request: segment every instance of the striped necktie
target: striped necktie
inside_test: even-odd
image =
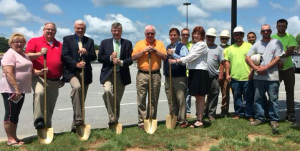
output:
[[[115,41],[115,51],[117,54],[117,58],[120,59],[120,46],[119,41]],[[120,69],[119,65],[116,65],[118,66],[116,67],[118,72]]]

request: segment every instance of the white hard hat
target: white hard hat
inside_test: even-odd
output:
[[[244,30],[243,27],[239,26],[237,26],[236,28],[235,26],[233,33],[238,32],[243,32],[244,34]]]
[[[221,36],[225,37],[229,37],[230,39],[230,32],[227,30],[223,30],[219,36],[221,37]]]
[[[260,65],[261,59],[261,55],[259,54],[255,54],[250,57],[250,58],[255,65],[258,66]]]
[[[216,37],[217,31],[213,28],[209,28],[206,33],[206,35],[212,36]]]

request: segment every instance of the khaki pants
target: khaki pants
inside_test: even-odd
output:
[[[140,123],[142,123],[146,117],[146,119],[148,119],[150,114],[149,111],[149,105],[146,112],[146,102],[147,94],[149,90],[149,74],[138,72],[137,76],[136,77],[137,97],[138,113],[139,124]],[[157,74],[152,74],[152,81],[151,98],[152,118],[155,119],[156,119],[157,111],[157,107],[159,96],[161,84],[161,74],[159,73],[155,73]]]
[[[229,108],[230,94],[229,95],[230,85],[228,81],[227,81],[225,77],[226,77],[225,73],[224,75],[223,78],[224,76],[223,81],[222,79],[219,83],[222,95],[222,102],[221,109],[221,113],[226,114],[230,113],[229,112]]]
[[[120,104],[125,88],[125,87],[122,83],[121,79],[121,75],[120,72],[117,72],[116,81],[116,92],[117,96],[116,97],[116,116],[115,118],[114,111],[114,92],[115,90],[113,89],[114,79],[114,74],[112,73],[104,83],[103,86],[104,90],[104,94],[102,96],[109,116],[109,122],[118,122],[118,121],[120,114]]]
[[[186,85],[186,77],[172,77],[172,99],[171,101],[169,93],[170,91],[170,79],[169,77],[165,77],[165,90],[167,97],[169,106],[170,114],[171,116],[172,114],[178,116],[178,121],[181,123],[185,122],[186,118],[186,103],[185,99]]]
[[[38,76],[33,76],[32,79],[32,88],[34,92],[33,95],[33,105],[34,121],[39,120],[44,120],[44,79]],[[51,121],[53,113],[58,96],[59,92],[60,81],[55,81],[47,80],[46,83],[46,99],[47,105],[46,103],[47,111],[47,122],[46,120],[47,124],[46,126],[49,128],[52,127],[52,123]]]
[[[70,95],[72,102],[74,114],[73,115],[73,126],[74,124],[74,120],[83,120],[82,117],[82,109],[81,111],[82,103],[82,95],[81,78],[81,73],[76,73],[74,77],[71,78],[70,83],[72,90]],[[85,92],[84,100],[86,99],[88,87],[90,85],[84,85],[84,94]]]

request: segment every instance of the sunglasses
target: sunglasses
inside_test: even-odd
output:
[[[243,33],[234,33],[234,37],[241,36],[242,36]]]
[[[149,36],[150,35],[155,35],[155,33],[152,33],[150,32],[145,34]]]
[[[229,40],[229,38],[221,38],[221,40]]]
[[[212,36],[205,36],[209,39],[214,39],[216,37]]]
[[[272,30],[268,29],[266,30],[261,30],[261,32],[270,32]]]

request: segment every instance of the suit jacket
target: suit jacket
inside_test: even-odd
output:
[[[113,42],[113,38],[109,38],[111,39],[106,39],[101,42],[98,55],[98,61],[101,63],[103,63],[100,76],[100,83],[103,84],[108,78],[112,72],[113,66],[114,66],[112,61],[110,60],[110,56],[114,51]],[[129,67],[133,62],[131,57],[132,49],[132,45],[131,41],[121,38],[120,60],[124,61],[123,62],[123,66],[120,66],[121,82],[122,80],[123,85],[127,85],[131,83],[131,79]]]
[[[96,55],[94,47],[94,43],[93,39],[83,36],[82,43],[82,47],[85,48],[88,53],[89,54],[84,54],[81,58],[77,50],[79,50],[78,43],[74,33],[74,35],[65,36],[63,39],[63,43],[62,50],[64,69],[63,67],[63,78],[65,82],[70,82],[71,78],[75,76],[76,71],[81,70],[83,70],[81,68],[77,68],[76,65],[79,61],[80,62],[82,58],[86,64],[85,66],[84,75],[85,73],[84,81],[86,85],[92,83],[92,70],[91,61],[97,60],[96,59]]]

